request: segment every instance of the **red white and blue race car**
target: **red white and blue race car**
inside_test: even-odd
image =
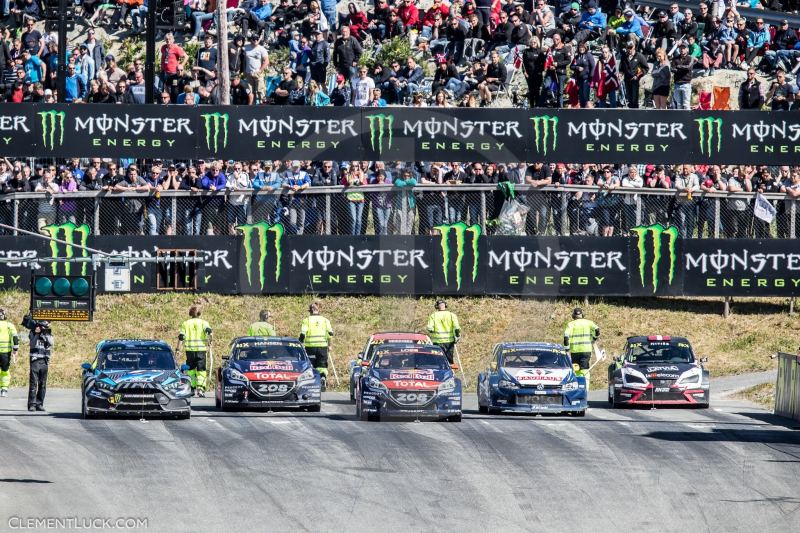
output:
[[[690,405],[702,408],[708,407],[710,394],[709,372],[702,364],[708,360],[696,358],[687,338],[655,335],[629,337],[623,354],[616,358],[608,370],[608,402],[615,407],[622,405]]]
[[[302,345],[297,339],[281,337],[242,337],[232,340],[230,356],[223,357],[224,363],[217,373],[216,406],[224,411],[239,407],[254,407],[271,408],[296,407],[315,412],[321,411],[321,376],[313,366]]]
[[[361,374],[363,360],[369,362],[372,358],[374,347],[389,344],[403,344],[432,345],[430,337],[426,334],[407,332],[382,332],[371,335],[362,351],[357,355],[356,359],[349,361],[349,391],[351,401],[355,401],[356,384]]]
[[[357,383],[356,398],[356,413],[361,420],[378,420],[391,417],[419,418],[460,421],[462,417],[462,382],[455,377],[453,370],[441,348],[434,346],[423,346],[411,344],[388,344],[375,348],[371,362],[364,362],[364,368]]]

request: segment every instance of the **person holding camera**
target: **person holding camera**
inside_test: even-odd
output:
[[[18,332],[12,322],[6,321],[6,317],[5,310],[0,309],[0,397],[7,397],[10,383],[10,374],[9,369],[12,359],[15,361],[18,352],[19,344]]]
[[[28,398],[28,411],[45,411],[43,404],[46,392],[46,385],[48,373],[49,360],[52,354],[53,338],[49,323],[45,321],[35,321],[27,314],[23,319],[23,326],[29,329],[30,359],[29,391]]]

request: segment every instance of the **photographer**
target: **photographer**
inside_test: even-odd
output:
[[[45,411],[43,404],[45,396],[49,361],[53,344],[53,338],[49,323],[45,321],[34,321],[29,314],[23,318],[22,325],[29,330],[30,354],[30,371],[29,382],[28,411]]]

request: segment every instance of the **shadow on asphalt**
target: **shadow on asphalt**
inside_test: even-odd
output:
[[[26,479],[18,478],[20,479],[10,478],[0,478],[0,483],[12,483],[35,484],[52,484],[52,482],[48,480],[30,479]]]
[[[800,430],[800,422],[790,419],[778,416],[768,412],[750,411],[735,413],[742,416],[758,420],[772,425],[786,427],[784,428],[795,430]]]
[[[672,442],[729,442],[775,444],[783,444],[800,445],[800,433],[794,433],[782,431],[752,429],[718,429],[712,428],[710,432],[672,431],[659,431],[637,436],[641,437]]]

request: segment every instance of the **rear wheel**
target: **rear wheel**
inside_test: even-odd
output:
[[[487,413],[491,415],[496,415],[501,413],[501,411],[499,408],[493,407],[487,407]]]
[[[478,409],[480,414],[487,414],[488,412],[488,408],[487,406],[479,405],[479,407]]]
[[[576,411],[571,413],[573,416],[578,417],[585,417],[586,413],[586,410],[582,410],[580,411]]]
[[[186,420],[190,419],[191,415],[191,411],[187,411],[187,412],[179,414],[176,418],[180,420]]]
[[[459,415],[454,415],[447,418],[445,419],[449,422],[461,422],[462,420],[462,414],[457,414]]]
[[[309,406],[305,409],[309,412],[320,412],[321,410],[321,404],[318,404],[316,405]]]
[[[90,419],[94,418],[94,414],[90,412],[87,406],[87,400],[85,395],[84,394],[82,401],[82,409],[81,413],[83,419]]]

